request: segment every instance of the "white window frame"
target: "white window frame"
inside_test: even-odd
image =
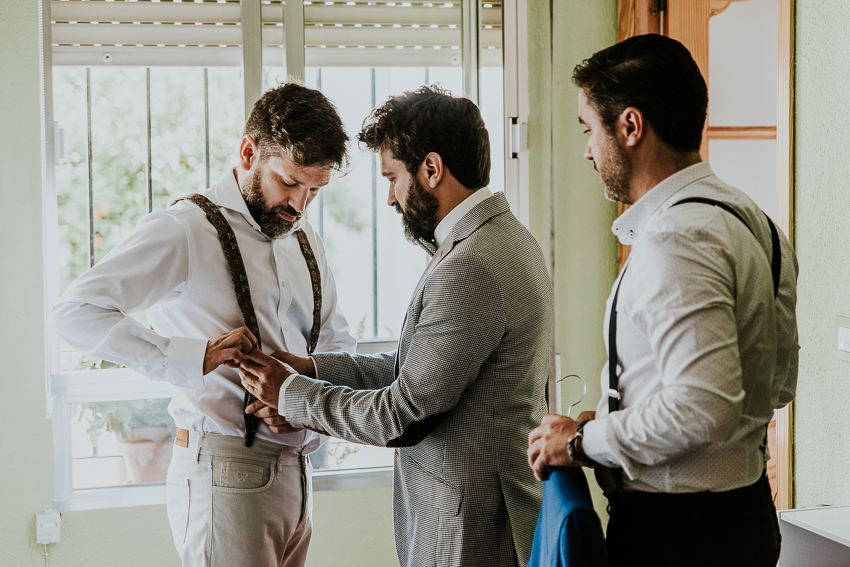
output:
[[[59,295],[58,252],[58,217],[55,166],[57,159],[57,145],[61,140],[53,121],[52,78],[53,54],[51,26],[51,0],[39,0],[41,20],[41,70],[43,119],[42,123],[44,248],[46,356],[45,364],[46,414],[52,420],[54,447],[54,507],[61,511],[88,510],[159,504],[165,504],[165,483],[73,490],[70,428],[72,403],[171,397],[172,388],[169,383],[150,380],[129,369],[107,369],[92,371],[62,372],[60,365],[59,339],[49,324],[50,312]],[[528,154],[524,139],[528,116],[526,0],[503,0],[503,47],[505,119],[505,191],[514,213],[528,227]],[[262,91],[263,47],[261,42],[262,0],[241,0],[243,42],[242,59],[246,114]],[[316,472],[313,478],[313,490],[338,490],[392,486],[392,467]],[[287,3],[286,17],[291,29],[296,22],[301,29],[286,34],[286,59],[288,74],[304,76],[304,14],[294,3]],[[463,33],[463,54],[477,62],[480,47],[477,26],[473,33]],[[367,340],[358,344],[358,352],[371,353],[394,350],[395,341]],[[464,65],[464,85],[467,96],[477,101],[477,67],[470,68]],[[460,0],[464,21],[477,21],[481,3],[477,0]],[[99,61],[107,50],[93,48],[91,56]]]

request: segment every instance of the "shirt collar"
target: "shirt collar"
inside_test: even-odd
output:
[[[259,225],[253,218],[246,204],[238,184],[235,171],[229,168],[217,184],[210,189],[214,201],[219,207],[223,207],[229,209],[242,215],[248,224],[256,231],[262,233]],[[290,232],[278,238],[285,238],[292,234],[301,227],[303,221],[299,220],[295,224]]]
[[[435,229],[434,234],[436,244],[438,248],[442,246],[445,241],[458,221],[476,205],[481,202],[494,195],[486,186],[475,191],[463,201],[456,206],[442,219]]]
[[[708,162],[700,162],[675,173],[655,186],[619,217],[612,225],[612,231],[623,245],[632,245],[637,239],[648,220],[667,202],[677,193],[689,185],[699,180],[714,174]]]

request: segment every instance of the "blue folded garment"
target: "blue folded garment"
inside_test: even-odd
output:
[[[588,484],[583,470],[579,468],[552,468],[548,480],[543,483],[543,503],[536,528],[529,567],[608,567],[606,547],[600,520],[593,507]]]

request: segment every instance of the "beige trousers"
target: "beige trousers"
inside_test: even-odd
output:
[[[244,439],[208,433],[190,432],[188,448],[175,445],[167,477],[167,511],[174,541],[184,567],[303,567],[306,561],[308,547],[312,532],[312,516],[311,465],[298,449],[256,439],[251,449],[244,446]]]

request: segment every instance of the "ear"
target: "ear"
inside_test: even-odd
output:
[[[617,133],[624,145],[628,147],[635,147],[643,140],[647,132],[648,125],[645,120],[641,111],[634,107],[627,107],[621,114],[617,121],[616,126]]]
[[[239,167],[246,171],[250,170],[252,165],[259,157],[259,150],[255,141],[251,136],[245,135],[241,140],[239,152]]]
[[[444,165],[441,156],[434,152],[430,152],[425,158],[422,165],[420,168],[420,173],[424,174],[427,186],[431,189],[435,189],[442,179],[444,172]]]

